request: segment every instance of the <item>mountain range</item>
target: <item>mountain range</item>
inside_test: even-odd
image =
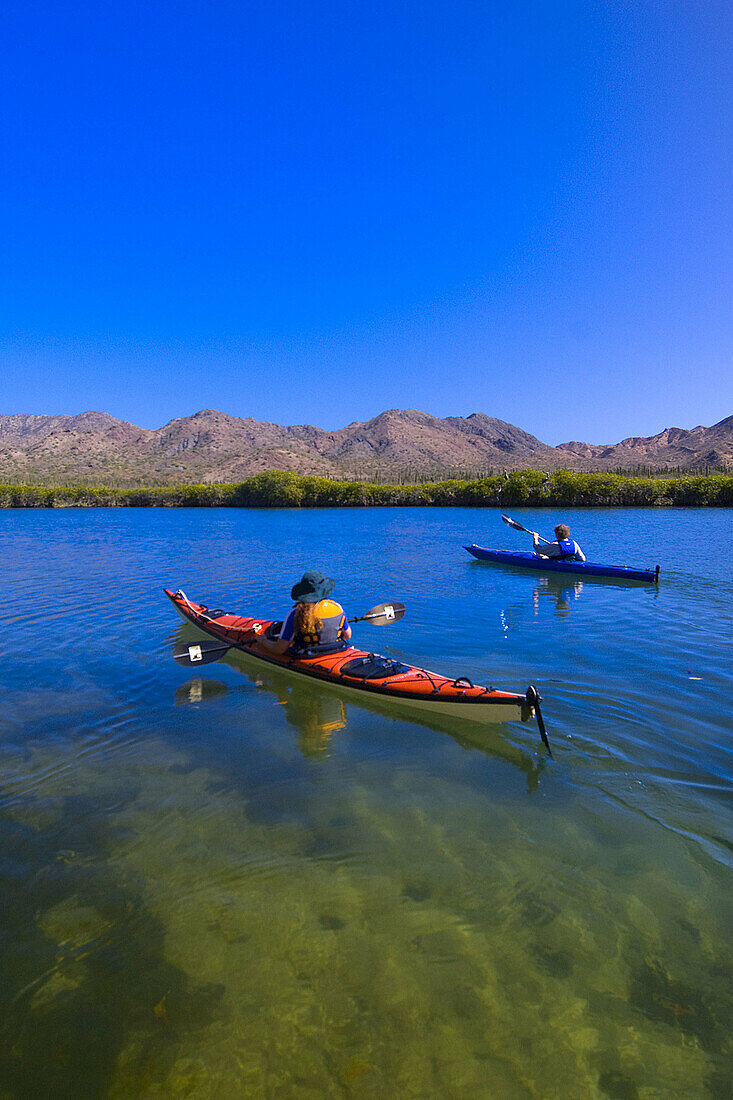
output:
[[[284,426],[248,418],[241,419],[213,410],[204,410],[149,431],[105,413],[87,412],[77,415],[0,415],[0,481],[43,485],[78,484],[130,487],[186,483],[236,482],[261,471],[275,469],[340,478],[391,481],[479,475],[528,468],[551,471],[560,468],[591,471],[733,468],[733,415],[710,427],[668,428],[652,437],[631,437],[609,446],[570,441],[553,448],[518,427],[479,412],[463,417],[440,418],[415,410],[389,410],[366,422],[355,422],[333,432],[308,425]]]

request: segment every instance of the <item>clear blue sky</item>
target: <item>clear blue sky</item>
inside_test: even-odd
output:
[[[733,328],[731,195],[733,8],[729,0],[414,0],[122,3],[15,1],[3,19],[0,205],[0,413],[73,413],[96,408],[148,428],[207,407],[264,420],[336,428],[392,408],[418,408],[442,417],[480,411],[517,424],[551,444],[575,438],[597,443],[719,420],[733,413]]]

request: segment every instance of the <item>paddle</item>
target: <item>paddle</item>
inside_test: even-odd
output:
[[[406,609],[404,605],[396,602],[386,604],[380,604],[373,608],[364,615],[351,618],[348,622],[353,623],[361,621],[370,621],[374,626],[387,625],[397,621],[404,616]]]
[[[177,663],[187,667],[193,667],[214,662],[224,655],[228,650],[234,647],[233,643],[211,639],[189,644],[181,642],[174,647],[173,656]],[[404,616],[406,609],[402,603],[392,602],[375,606],[363,615],[349,619],[350,623],[366,621],[376,626],[387,625],[398,621]]]
[[[515,520],[504,514],[501,517],[504,523],[516,530],[538,536],[539,541],[549,544],[551,540],[548,540],[539,535],[535,532],[525,527]]]
[[[233,647],[230,643],[220,642],[213,639],[190,644],[179,643],[174,647],[173,656],[176,662],[187,667],[193,667],[210,663],[217,660]]]

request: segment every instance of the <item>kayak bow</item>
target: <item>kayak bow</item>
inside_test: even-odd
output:
[[[262,645],[261,639],[275,621],[228,613],[190,600],[183,592],[163,589],[179,614],[212,638],[220,640],[222,655],[229,647],[243,655],[335,687],[346,695],[380,697],[409,707],[471,721],[496,722],[511,720],[527,721],[536,715],[543,742],[552,755],[542,719],[537,690],[532,684],[523,695],[474,684],[465,676],[454,679],[349,646],[336,652],[297,655],[275,653]],[[176,659],[188,665],[205,662],[207,643],[177,646]]]

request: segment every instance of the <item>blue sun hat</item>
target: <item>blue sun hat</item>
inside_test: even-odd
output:
[[[291,597],[295,603],[315,603],[329,596],[335,586],[335,579],[327,578],[317,570],[312,570],[304,573],[301,580],[294,585],[291,591]]]

